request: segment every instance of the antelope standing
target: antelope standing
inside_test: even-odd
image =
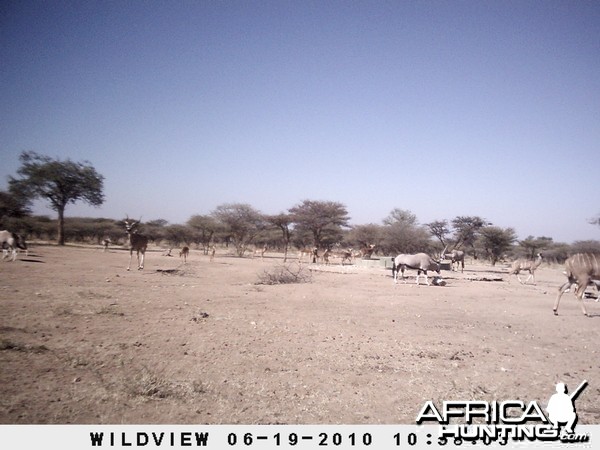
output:
[[[458,271],[459,264],[461,267],[461,273],[464,273],[464,263],[465,251],[453,249],[450,253],[446,253],[447,245],[443,251],[441,256],[441,260],[450,259],[451,261],[451,270],[454,271],[454,265],[456,262],[456,271]]]
[[[329,265],[330,262],[329,259],[332,254],[331,249],[328,248],[323,252],[322,256],[322,260],[325,265]]]
[[[22,236],[12,232],[5,230],[0,231],[0,246],[4,251],[5,247],[7,251],[3,256],[3,260],[8,258],[10,254],[12,256],[11,261],[15,261],[17,257],[17,248],[19,248],[27,251],[27,246],[25,241]]]
[[[111,243],[111,242],[110,238],[104,238],[102,242],[103,248],[103,252],[105,252],[107,251],[109,246]]]
[[[565,261],[565,274],[568,280],[559,289],[558,294],[553,309],[555,315],[558,315],[558,308],[561,297],[572,285],[576,284],[577,288],[575,294],[580,303],[583,314],[587,316],[588,314],[583,301],[583,294],[589,284],[592,283],[597,284],[595,280],[600,280],[600,256],[593,254],[584,254],[580,253],[572,256]]]
[[[424,275],[426,284],[429,285],[427,274],[427,270],[433,270],[439,274],[440,274],[440,264],[424,252],[412,255],[410,254],[401,254],[396,257],[393,262],[392,271],[394,278],[394,282],[397,283],[398,270],[402,273],[402,278],[405,283],[404,272],[406,268],[409,268],[417,270],[416,284],[419,285],[419,279],[422,271]]]
[[[342,250],[341,257],[341,264],[344,265],[344,262],[347,260],[349,264],[352,264],[352,261],[354,256],[353,252],[351,248],[347,249],[349,250],[343,251]]]
[[[370,244],[365,246],[360,249],[360,254],[362,259],[371,259],[372,255],[375,250],[376,246],[375,244]]]
[[[309,262],[316,262],[318,258],[318,248],[314,247],[312,248],[303,248],[300,250],[298,258],[301,263],[303,256],[308,256],[309,258]]]
[[[127,270],[130,270],[133,252],[135,250],[137,254],[138,266],[138,270],[142,270],[144,267],[145,252],[148,244],[148,237],[137,233],[137,227],[141,220],[130,220],[127,215],[127,219],[124,222],[129,241],[130,258]],[[141,263],[140,260],[140,252],[141,254]]]
[[[262,261],[263,258],[264,260],[264,255],[266,252],[268,248],[269,247],[265,244],[262,248],[255,248],[253,252],[253,259],[256,255],[260,255]]]
[[[183,258],[185,263],[187,262],[187,258],[189,254],[189,248],[188,246],[184,246],[181,250],[179,254],[180,258],[184,257]]]
[[[210,251],[210,261],[212,262],[214,259],[216,251],[216,246],[214,245],[212,245]]]

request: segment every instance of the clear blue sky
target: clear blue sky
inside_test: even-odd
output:
[[[15,175],[20,152],[30,149],[52,157],[89,161],[105,178],[106,203],[98,209],[78,204],[67,207],[66,216],[166,218],[170,223],[184,223],[192,214],[208,214],[221,203],[246,202],[265,213],[280,213],[306,199],[339,201],[347,206],[352,224],[379,223],[396,207],[414,212],[421,223],[463,215],[478,215],[502,227],[515,227],[519,236],[551,236],[558,242],[600,238],[600,228],[587,222],[600,213],[598,198],[600,158],[600,1],[221,1],[115,2],[3,0],[0,7],[0,189],[6,189],[8,175]],[[56,215],[40,207],[35,212]]]

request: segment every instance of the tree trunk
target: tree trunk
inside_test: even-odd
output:
[[[64,206],[57,208],[58,216],[58,245],[65,245],[64,228]]]

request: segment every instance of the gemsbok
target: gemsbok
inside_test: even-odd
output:
[[[424,273],[426,285],[430,285],[427,275],[428,270],[432,270],[440,274],[440,264],[428,255],[425,253],[420,253],[416,254],[401,254],[396,257],[393,262],[392,271],[394,278],[394,282],[397,283],[398,270],[401,272],[403,281],[406,283],[404,272],[406,268],[417,270],[416,283],[418,286],[421,273]]]
[[[588,316],[583,300],[583,295],[588,285],[592,283],[597,285],[596,281],[600,280],[600,256],[595,254],[582,253],[578,253],[567,259],[565,263],[565,274],[568,280],[559,289],[558,294],[553,309],[555,315],[558,315],[558,309],[560,300],[562,296],[572,285],[576,284],[577,288],[575,294],[580,303],[581,309],[584,315]]]
[[[535,276],[535,271],[541,264],[544,256],[540,253],[538,253],[536,260],[532,261],[531,260],[519,259],[513,262],[509,271],[509,275],[515,275],[520,283],[523,284],[527,283],[533,277],[533,284],[536,285]],[[519,276],[520,271],[528,271],[529,275],[525,282],[522,281]]]
[[[183,258],[185,263],[187,262],[187,258],[189,255],[189,251],[190,251],[188,246],[184,246],[181,250],[179,254],[180,258]]]
[[[17,248],[22,249],[27,251],[27,246],[25,241],[22,236],[12,232],[5,230],[0,231],[0,246],[4,251],[5,247],[7,251],[3,256],[3,260],[7,259],[11,254],[12,256],[11,261],[15,261],[17,257]]]
[[[142,270],[144,266],[145,253],[147,248],[148,241],[148,237],[137,233],[137,228],[141,220],[133,220],[128,217],[124,222],[129,241],[130,258],[127,270],[130,270],[133,252],[135,250],[137,255],[138,265],[138,270]],[[140,260],[140,252],[141,254],[141,263]]]
[[[456,271],[458,271],[459,264],[461,267],[461,273],[465,272],[464,271],[464,262],[465,252],[461,250],[454,249],[447,254],[447,245],[442,252],[441,256],[441,260],[450,259],[451,263],[451,271]],[[456,270],[453,267],[456,262]]]

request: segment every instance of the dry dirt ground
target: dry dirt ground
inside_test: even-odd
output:
[[[220,251],[214,261],[193,249],[186,265],[177,257],[164,257],[158,249],[147,254],[145,271],[125,271],[129,255],[120,248],[110,249],[33,245],[28,256],[21,254],[16,262],[0,262],[0,423],[197,424],[413,424],[425,400],[536,400],[545,406],[559,380],[573,390],[585,379],[590,383],[576,401],[580,424],[600,424],[600,302],[585,300],[592,318],[584,317],[572,293],[564,295],[558,317],[551,312],[557,288],[563,281],[560,267],[543,266],[536,272],[537,285],[520,285],[514,278],[509,281],[505,268],[468,264],[464,274],[443,272],[447,286],[414,286],[414,271],[410,283],[394,285],[390,271],[380,268],[310,265],[311,281],[303,284],[257,285],[260,275],[282,265],[282,255],[267,253],[265,259],[237,258]],[[500,277],[503,281],[477,281]]]

